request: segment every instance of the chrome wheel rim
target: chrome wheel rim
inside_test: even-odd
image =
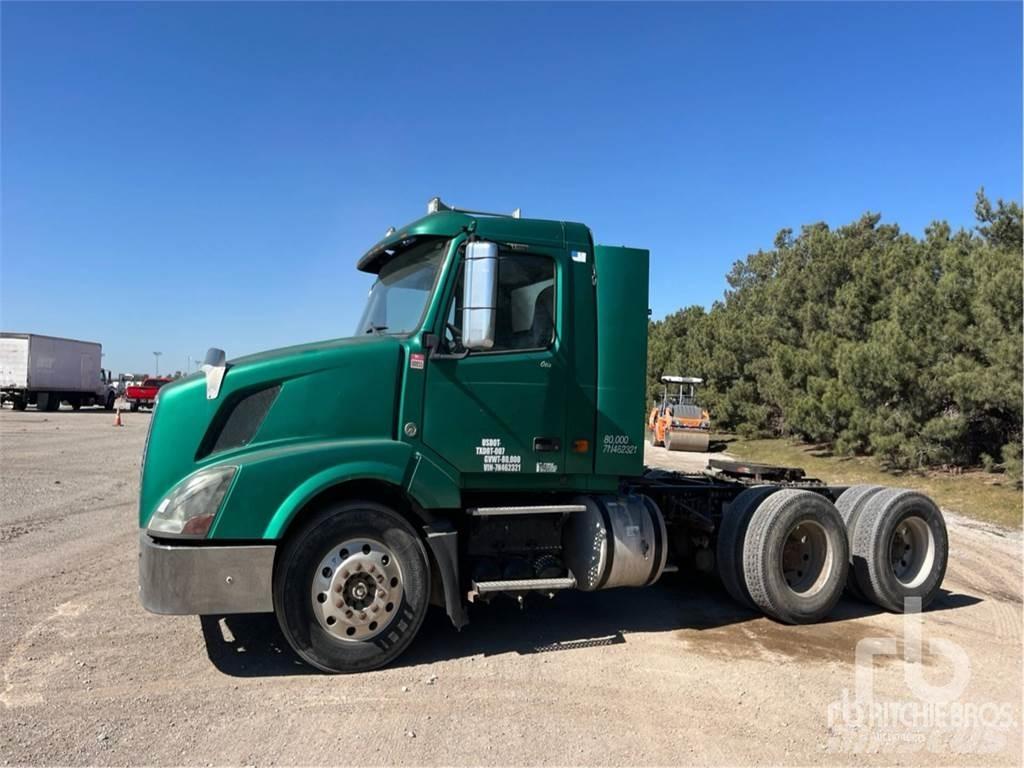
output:
[[[923,518],[914,516],[903,519],[896,527],[891,537],[889,551],[890,563],[894,576],[904,587],[911,588],[917,587],[927,578],[933,567],[935,558],[935,541],[931,529]]]
[[[788,533],[783,546],[781,565],[784,579],[792,591],[803,596],[810,596],[820,591],[828,580],[833,554],[829,546],[827,533],[819,523],[811,520],[805,520],[796,524]]]
[[[404,587],[401,567],[392,550],[377,540],[360,538],[347,540],[337,545],[320,561],[313,578],[311,597],[313,612],[322,628],[338,639],[355,642],[368,640],[384,632],[394,619],[404,593]]]

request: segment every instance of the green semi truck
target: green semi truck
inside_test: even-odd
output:
[[[426,216],[389,233],[358,260],[358,269],[376,276],[354,336],[226,360],[223,350],[211,349],[201,372],[162,387],[144,450],[140,495],[140,598],[149,611],[165,614],[275,613],[284,636],[301,659],[326,672],[358,672],[387,664],[411,644],[431,604],[443,608],[457,628],[468,624],[471,603],[507,594],[515,598],[653,584],[669,570],[716,571],[731,597],[783,623],[813,623],[830,613],[845,588],[887,610],[902,611],[907,597],[927,604],[939,591],[948,558],[947,530],[938,507],[921,493],[873,486],[829,487],[796,469],[713,461],[699,475],[650,470],[643,463],[649,253],[642,249],[596,245],[585,225],[455,209],[434,198]]]

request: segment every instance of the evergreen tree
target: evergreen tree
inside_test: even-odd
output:
[[[841,454],[876,454],[892,467],[909,468],[944,465],[1001,467],[1020,477],[1022,401],[1022,214],[1020,204],[998,200],[994,207],[981,189],[977,194],[975,232],[953,231],[945,221],[932,224],[918,240],[871,213],[834,231],[823,223],[778,232],[772,249],[755,253],[732,265],[724,298],[707,311],[694,305],[649,324],[649,396],[656,399],[662,374],[698,375],[706,380],[703,396],[717,428],[748,435],[789,436],[828,445]]]

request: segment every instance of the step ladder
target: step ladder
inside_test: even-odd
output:
[[[513,506],[471,508],[467,510],[467,514],[474,517],[511,516],[542,514],[565,514],[581,512],[587,510],[584,505],[570,504],[566,505]]]
[[[467,597],[470,602],[474,602],[475,598],[484,595],[498,593],[517,593],[535,592],[550,593],[566,589],[573,589],[576,585],[576,580],[574,576],[570,575],[566,577],[514,580],[476,581],[472,582],[472,587]]]
[[[552,594],[556,591],[575,588],[576,578],[570,573],[567,577],[512,580],[474,581],[467,597],[470,602],[474,602],[475,598],[485,595],[499,593],[519,593],[538,592]],[[554,505],[512,506],[481,507],[468,509],[467,514],[472,517],[502,517],[547,514],[571,514],[585,511],[586,507],[581,504],[560,504]]]

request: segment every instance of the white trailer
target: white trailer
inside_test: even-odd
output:
[[[116,395],[109,373],[101,368],[101,345],[98,343],[34,334],[0,332],[0,394],[4,401],[10,400],[15,410],[24,410],[27,405],[35,404],[39,410],[55,411],[62,402],[67,402],[76,410],[83,406],[99,405],[112,410]]]

